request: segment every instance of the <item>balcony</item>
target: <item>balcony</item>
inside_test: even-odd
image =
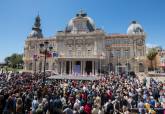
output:
[[[92,54],[90,53],[91,54],[85,53],[87,54],[79,53],[81,54],[75,53],[77,54],[65,54],[67,55],[63,54],[61,55],[57,58],[61,58],[65,59],[63,58],[74,59],[99,59],[101,58],[97,55]]]

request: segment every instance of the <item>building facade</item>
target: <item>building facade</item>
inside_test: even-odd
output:
[[[58,31],[56,35],[52,37],[48,38],[43,38],[42,31],[40,27],[40,17],[38,16],[36,17],[34,25],[31,32],[27,38],[25,42],[24,53],[24,69],[30,71],[42,72],[44,69],[48,70],[52,70],[59,74],[70,74],[91,75],[98,75],[102,70],[124,73],[122,72],[130,71],[141,72],[145,72],[147,68],[146,68],[144,60],[146,53],[145,39],[146,37],[143,29],[141,25],[134,20],[129,26],[126,34],[109,34],[105,33],[102,29],[96,28],[95,24],[92,18],[90,18],[87,14],[81,11],[75,15],[75,17],[70,20],[64,31]],[[41,52],[40,44],[44,43],[46,40],[52,48],[49,52],[53,55],[51,56],[47,57],[45,62],[44,56]]]
[[[165,71],[165,50],[160,50],[162,51],[158,51],[160,52],[158,53],[160,57],[160,71],[164,73]]]

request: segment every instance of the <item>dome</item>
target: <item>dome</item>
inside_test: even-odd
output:
[[[76,13],[76,17],[72,18],[69,22],[66,28],[66,32],[91,32],[95,30],[95,25],[93,19],[88,16],[87,15],[85,12],[81,11],[77,14]]]
[[[132,35],[139,35],[144,34],[144,31],[141,25],[135,21],[132,21],[132,22],[129,26],[127,30],[127,34]]]
[[[43,36],[41,32],[40,31],[32,30],[28,37],[31,38],[42,38]]]

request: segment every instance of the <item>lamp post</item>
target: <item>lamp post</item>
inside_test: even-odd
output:
[[[40,44],[40,52],[43,53],[44,53],[44,74],[42,78],[43,83],[45,83],[46,74],[45,69],[46,71],[46,61],[48,52],[52,50],[52,47],[47,45],[50,43],[48,41],[44,41],[46,42]]]

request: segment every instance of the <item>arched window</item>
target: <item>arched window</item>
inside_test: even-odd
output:
[[[141,63],[139,63],[139,72],[144,72],[144,65]]]
[[[55,70],[56,68],[56,66],[54,62],[52,65],[52,70]]]
[[[131,70],[131,66],[130,63],[126,63],[126,68],[129,72]]]
[[[111,63],[109,63],[109,71],[113,71],[114,69],[113,68],[113,64]]]
[[[116,68],[117,71],[120,75],[122,72],[122,64],[121,63],[117,63]]]
[[[41,73],[42,69],[42,62],[40,62],[39,65],[39,70]]]
[[[29,66],[29,70],[32,70],[32,63],[30,63]]]

